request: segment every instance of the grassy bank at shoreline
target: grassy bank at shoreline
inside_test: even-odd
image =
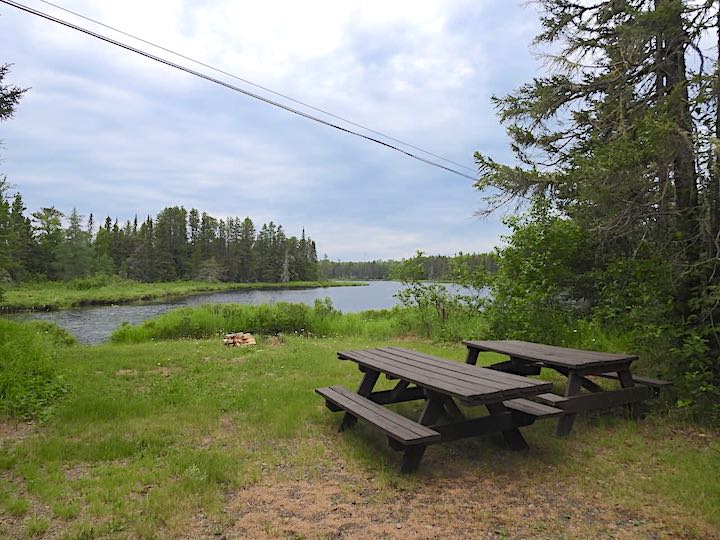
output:
[[[363,286],[363,282],[326,281],[275,283],[236,283],[189,281],[181,281],[158,283],[144,283],[116,278],[101,280],[90,278],[66,282],[54,282],[32,283],[5,287],[4,299],[0,303],[0,312],[39,311],[51,311],[83,306],[98,305],[124,304],[143,301],[150,301],[210,292],[233,290],[271,290],[350,286]]]
[[[253,538],[381,537],[444,538],[448,537],[623,538],[671,537],[714,538],[720,534],[720,434],[656,415],[637,422],[625,418],[622,409],[580,417],[570,438],[556,439],[552,420],[523,429],[531,448],[528,452],[509,452],[498,435],[430,447],[418,475],[404,476],[398,473],[400,455],[389,449],[382,434],[361,424],[349,432],[337,433],[340,416],[327,410],[312,389],[336,383],[353,389],[361,377],[354,364],[336,360],[336,351],[394,344],[461,361],[465,351],[459,343],[436,343],[411,337],[343,337],[311,338],[296,335],[258,336],[257,347],[229,348],[216,339],[53,347],[52,363],[68,390],[43,422],[0,421],[0,536],[11,538],[147,538],[204,537]],[[421,402],[395,406],[410,417],[419,414]],[[488,353],[479,360],[487,365],[499,357]]]

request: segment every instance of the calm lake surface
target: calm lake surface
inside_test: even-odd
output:
[[[123,323],[137,324],[178,307],[205,304],[237,303],[246,304],[258,304],[282,302],[302,303],[312,305],[317,298],[329,297],[336,308],[344,312],[354,312],[375,309],[391,308],[398,303],[394,296],[402,287],[400,283],[389,281],[374,281],[365,286],[320,288],[296,290],[271,290],[265,291],[249,290],[226,291],[215,293],[201,294],[154,303],[112,306],[99,306],[58,311],[17,314],[11,317],[17,319],[38,319],[53,322],[76,336],[81,343],[90,344],[101,343],[109,338],[113,330]]]

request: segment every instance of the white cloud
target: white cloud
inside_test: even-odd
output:
[[[471,183],[374,145],[296,117],[47,22],[7,10],[0,19],[0,32],[8,38],[1,61],[16,61],[11,80],[31,88],[13,121],[3,126],[5,169],[33,207],[51,204],[125,218],[155,212],[165,205],[195,206],[217,216],[250,215],[258,222],[276,220],[294,234],[304,224],[331,258],[409,256],[417,249],[447,253],[497,244],[499,227],[475,222],[471,216],[481,200]],[[505,139],[488,98],[494,92],[507,92],[534,73],[537,65],[526,49],[537,24],[534,12],[503,0],[387,1],[240,2],[228,0],[170,0],[109,2],[97,0],[62,0],[67,7],[387,133],[469,165],[474,148],[507,156]],[[91,25],[32,0],[30,4],[87,26]]]

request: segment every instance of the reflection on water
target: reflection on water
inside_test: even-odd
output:
[[[39,319],[53,322],[76,336],[81,343],[90,344],[100,343],[107,340],[115,328],[125,322],[137,324],[178,307],[205,304],[239,303],[244,304],[260,304],[281,302],[302,303],[313,306],[315,299],[327,297],[331,299],[334,307],[344,312],[355,312],[373,309],[388,309],[399,303],[394,296],[402,287],[400,283],[388,281],[373,281],[366,286],[317,288],[296,290],[241,290],[202,294],[157,303],[114,306],[98,306],[51,312],[28,313],[12,315],[14,319]],[[450,285],[448,287],[458,290],[461,288]]]

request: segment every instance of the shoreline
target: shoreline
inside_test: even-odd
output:
[[[353,281],[304,281],[281,283],[264,282],[254,283],[216,283],[175,281],[156,283],[126,282],[85,290],[78,290],[63,286],[63,282],[52,282],[38,285],[13,287],[5,290],[5,299],[0,305],[0,314],[14,314],[40,312],[52,312],[84,307],[139,304],[213,293],[247,290],[288,290],[342,287],[367,286],[367,282]]]

